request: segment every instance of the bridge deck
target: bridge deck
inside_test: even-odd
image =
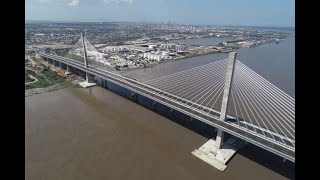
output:
[[[41,56],[47,58],[53,59],[74,67],[91,74],[110,81],[135,92],[142,95],[168,106],[174,109],[184,113],[192,117],[210,125],[221,129],[226,132],[238,137],[272,152],[281,156],[294,162],[295,160],[295,153],[294,148],[291,148],[280,143],[267,138],[258,133],[253,132],[241,127],[231,122],[223,122],[219,121],[219,112],[193,103],[180,97],[161,90],[148,85],[129,78],[123,77],[114,73],[104,71],[100,69],[94,68],[85,68],[82,63],[65,58],[57,56],[45,54],[42,53]]]
[[[275,101],[267,94],[271,94],[267,90],[262,88],[263,86],[256,87],[254,79],[246,78],[241,79],[241,71],[250,71],[240,65],[235,67],[234,80],[229,100],[228,113],[229,115],[240,118],[238,125],[248,128],[259,133],[287,144],[294,147],[295,132],[294,123],[294,113],[288,114],[281,112],[280,107],[285,108],[282,101],[277,101],[275,102],[276,106],[268,101]],[[144,83],[170,93],[204,106],[209,108],[218,110],[221,109],[221,105],[223,93],[224,79],[226,71],[226,59],[198,67],[157,78],[146,81]],[[284,102],[294,107],[294,102]],[[283,137],[282,136],[288,139],[283,140],[279,137]],[[279,117],[279,113],[283,113]],[[265,129],[262,132],[261,128]]]

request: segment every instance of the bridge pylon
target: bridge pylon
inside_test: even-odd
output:
[[[234,72],[234,68],[236,60],[236,52],[230,52],[229,55],[227,69],[226,73],[224,89],[222,103],[221,108],[219,121],[225,121],[227,113],[227,110],[229,102],[230,91],[231,89],[233,76]],[[222,130],[218,129],[215,146],[217,147],[215,148],[221,148],[223,141],[224,133]]]
[[[199,158],[220,170],[223,171],[227,168],[226,164],[243,144],[235,141],[241,141],[233,137],[228,140],[227,142],[223,142],[224,137],[224,133],[221,129],[217,129],[217,134],[215,140],[211,139],[198,149],[195,150],[191,153]],[[226,119],[227,111],[232,83],[233,76],[234,72],[234,68],[236,60],[236,52],[230,52],[229,55],[226,74],[222,102],[220,116],[219,121],[225,121]]]
[[[87,53],[86,48],[86,44],[84,39],[84,35],[85,34],[81,33],[81,38],[83,47],[84,55],[84,62],[85,68],[89,68],[88,63]],[[90,74],[86,72],[85,71],[86,77],[86,81],[79,84],[81,85],[81,86],[86,88],[89,87],[97,85],[95,84],[97,83],[90,82]]]

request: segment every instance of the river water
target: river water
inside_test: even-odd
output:
[[[290,37],[285,39],[278,44],[274,43],[265,44],[254,48],[245,48],[237,49],[237,59],[252,69],[257,73],[288,94],[292,97],[295,97],[295,37]],[[147,69],[134,70],[123,74],[127,76],[144,81],[163,76],[194,67],[220,60],[228,57],[228,53],[221,53],[217,54],[212,54],[173,61],[166,62]],[[203,44],[209,44],[213,40],[209,38],[202,39]],[[191,39],[187,40],[180,40],[181,43],[187,42],[191,43],[192,40],[198,42],[200,39]]]
[[[192,155],[191,152],[205,143],[208,139],[164,117],[111,92],[100,87],[86,89],[70,87],[64,89],[32,96],[25,98],[25,172],[26,179],[34,180],[41,179],[63,180],[82,179],[130,179],[134,180],[149,179],[182,179],[186,180],[207,179],[223,179],[227,180],[236,179],[285,179],[294,175],[294,169],[284,169],[280,166],[273,169],[265,165],[260,164],[250,158],[250,154],[256,158],[255,152],[243,150],[232,159],[224,173],[219,171]]]
[[[107,90],[100,87],[95,87],[86,89],[71,87],[52,92],[31,96],[25,98],[25,177],[30,180],[45,179],[81,179],[169,179],[183,179],[187,180],[200,179],[223,179],[227,180],[236,179],[281,179],[294,178],[294,168],[281,165],[276,165],[268,158],[249,148],[245,148],[235,155],[228,165],[227,171],[223,172],[219,171],[192,155],[191,152],[205,143],[208,139],[164,117]],[[294,42],[294,38],[289,38],[279,44],[268,44],[254,48],[238,50],[238,59],[294,97],[294,45],[287,45]],[[228,54],[216,54],[165,63],[148,69],[133,71],[125,74],[141,80],[147,80],[221,59],[226,58]]]

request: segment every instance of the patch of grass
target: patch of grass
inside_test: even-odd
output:
[[[44,68],[42,72],[43,75],[48,79],[54,83],[60,83],[65,81],[65,78],[61,76],[55,72],[52,71],[48,68]]]
[[[38,81],[34,83],[26,85],[25,86],[25,90],[29,89],[38,88],[44,88],[52,85],[57,83],[61,83],[65,81],[65,78],[59,75],[55,72],[51,71],[48,67],[44,67],[43,72],[42,70],[41,74],[37,74],[31,70],[25,69],[25,73],[26,75],[29,74],[33,76],[38,79]]]
[[[83,57],[72,54],[67,53],[64,57],[68,58],[82,62],[84,62],[84,61]]]
[[[71,49],[59,49],[55,50],[55,52],[58,56],[62,56],[65,57],[69,51]]]
[[[26,85],[25,86],[25,90],[29,89],[38,88],[42,88],[52,85],[52,83],[47,81],[45,78],[39,75],[38,75],[34,72],[29,70],[25,70],[26,74],[31,74],[33,76],[38,79],[38,81],[34,83]]]

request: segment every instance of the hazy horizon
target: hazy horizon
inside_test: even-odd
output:
[[[295,27],[295,2],[291,0],[270,0],[266,1],[248,0],[237,1],[237,0],[218,1],[212,0],[131,0],[92,0],[88,1],[82,0],[27,0],[25,8],[25,19],[31,21],[77,22],[145,22],[149,23],[156,22],[160,23],[173,22],[177,24],[208,25],[237,26],[252,26],[275,27]]]
[[[164,24],[169,22],[143,22],[125,21],[64,21],[46,20],[27,20],[26,18],[25,22],[29,22],[40,23],[158,23],[156,24],[164,23]],[[239,25],[221,24],[193,24],[181,23],[177,23],[175,24],[188,25],[195,25],[210,26],[235,27],[258,27],[275,28],[290,28],[295,29],[295,26],[276,26],[258,25]]]

